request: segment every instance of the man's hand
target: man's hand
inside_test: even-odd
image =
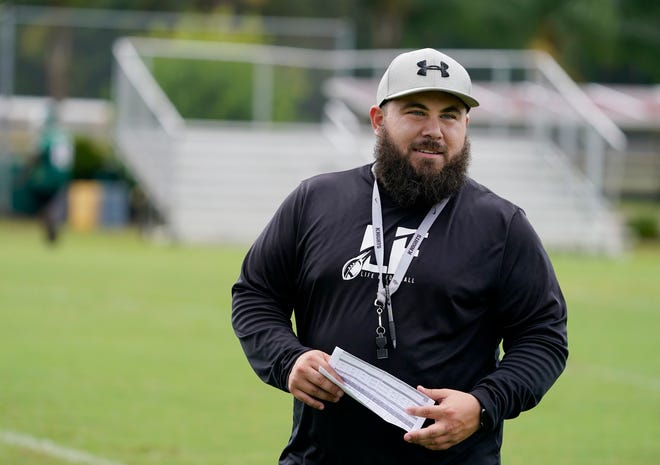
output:
[[[481,407],[479,401],[472,395],[464,392],[447,389],[428,389],[418,386],[419,391],[436,400],[438,405],[418,407],[412,407],[407,409],[408,414],[435,420],[435,422],[427,427],[404,434],[404,438],[407,442],[418,444],[432,450],[445,450],[463,441],[479,429]]]
[[[302,354],[295,362],[289,375],[288,382],[288,389],[294,397],[311,407],[323,411],[324,405],[322,401],[337,402],[343,394],[343,391],[318,371],[321,366],[337,379],[342,379],[332,368],[329,364],[330,355],[318,350],[312,350]]]

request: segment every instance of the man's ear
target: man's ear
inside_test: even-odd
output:
[[[369,114],[373,130],[375,134],[378,134],[379,128],[383,125],[384,117],[384,111],[381,107],[377,106],[371,106]]]
[[[466,126],[468,126],[470,121],[470,117],[469,114],[466,114]]]

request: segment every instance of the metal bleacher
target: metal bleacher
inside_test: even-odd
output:
[[[243,242],[252,240],[264,226],[279,204],[300,180],[324,172],[353,167],[360,163],[357,157],[350,157],[337,152],[331,144],[327,143],[316,125],[302,125],[273,129],[258,128],[245,126],[211,127],[200,125],[189,125],[179,148],[181,156],[177,157],[174,168],[176,179],[172,185],[172,205],[170,225],[176,237],[198,241],[218,241]]]
[[[149,39],[122,39],[114,45],[115,69],[116,144],[125,160],[163,218],[165,231],[174,239],[186,242],[219,242],[250,243],[268,221],[281,201],[302,179],[323,172],[352,168],[372,160],[373,135],[364,118],[372,99],[373,81],[399,51],[323,51],[230,44],[215,44]],[[623,134],[595,108],[549,57],[531,52],[449,51],[481,78],[475,81],[475,93],[486,109],[488,101],[497,98],[491,86],[510,84],[519,73],[528,81],[532,111],[502,121],[489,117],[488,110],[475,109],[471,122],[472,161],[470,176],[522,207],[548,248],[616,254],[626,247],[626,235],[622,224],[602,194],[602,159],[605,148],[621,150],[626,143]],[[271,67],[282,65],[324,69],[330,73],[323,87],[327,99],[323,120],[315,123],[277,124],[268,121],[268,108],[254,108],[256,122],[184,121],[156,82],[145,63],[154,56],[193,56],[219,60],[246,60],[256,66]],[[372,71],[370,77],[354,80],[349,74],[359,67]],[[476,70],[488,70],[489,82]],[[561,117],[553,110],[559,102]],[[495,113],[513,110],[500,107]]]

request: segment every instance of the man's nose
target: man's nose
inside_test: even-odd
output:
[[[422,133],[422,135],[436,139],[442,139],[442,125],[440,120],[435,118],[428,118],[425,122]]]

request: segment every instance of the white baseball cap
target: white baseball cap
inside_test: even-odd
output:
[[[471,96],[472,86],[470,76],[463,66],[449,56],[431,48],[426,48],[400,54],[394,58],[385,72],[379,84],[377,92],[377,103],[380,107],[385,101],[411,94],[428,91],[441,91],[454,95],[459,98],[470,108],[478,106],[479,102]]]

